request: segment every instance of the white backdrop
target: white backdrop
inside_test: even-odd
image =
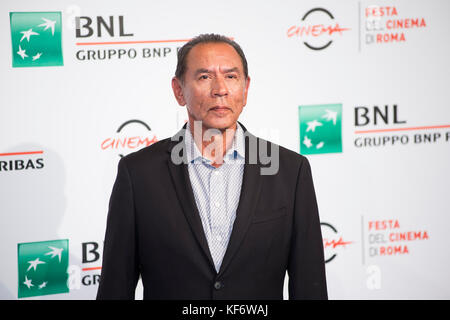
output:
[[[448,197],[450,174],[450,93],[448,88],[450,45],[448,41],[450,2],[445,0],[421,1],[246,1],[213,2],[209,1],[7,1],[0,3],[0,82],[0,235],[0,299],[17,299],[26,289],[20,269],[21,254],[18,250],[19,244],[68,239],[68,292],[41,296],[38,290],[32,299],[93,299],[96,293],[109,197],[120,157],[153,142],[174,135],[186,117],[185,110],[177,105],[170,84],[176,65],[176,51],[189,39],[201,33],[219,33],[234,38],[242,47],[248,59],[251,82],[248,101],[240,120],[251,132],[298,152],[304,137],[300,130],[299,106],[340,105],[339,120],[342,152],[314,154],[301,150],[311,162],[321,218],[326,258],[331,260],[325,265],[330,299],[450,299],[450,251],[447,246],[450,208]],[[13,67],[13,61],[22,62],[14,39],[22,31],[10,14],[20,12],[60,12],[61,22],[53,36],[61,37],[63,66]],[[33,27],[36,34],[17,42],[30,53],[27,59],[36,58],[32,45],[53,28],[42,25]],[[80,36],[90,33],[85,23],[91,19],[92,37],[76,37],[76,18],[80,21]],[[111,28],[101,27],[98,34],[98,16]],[[44,61],[46,52],[29,63]],[[139,286],[136,297],[143,297]]]

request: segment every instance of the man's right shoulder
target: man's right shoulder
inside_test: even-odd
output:
[[[177,142],[172,140],[171,138],[167,138],[156,142],[149,146],[127,155],[122,158],[120,162],[125,162],[127,167],[130,169],[138,169],[142,167],[147,169],[152,166],[157,167],[163,164],[165,164],[170,157],[170,151]]]

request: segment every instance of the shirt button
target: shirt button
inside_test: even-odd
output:
[[[220,242],[221,240],[222,242],[222,236],[218,235],[216,238],[216,240]]]
[[[219,208],[220,207],[220,203],[219,202],[215,202],[215,207]]]
[[[221,290],[219,289],[223,288],[223,283],[221,281],[216,281],[214,284],[214,288],[217,290]]]

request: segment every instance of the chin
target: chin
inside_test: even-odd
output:
[[[235,125],[237,120],[233,119],[225,118],[217,118],[213,119],[205,119],[203,122],[205,127],[209,128],[213,128],[221,130],[225,130]]]

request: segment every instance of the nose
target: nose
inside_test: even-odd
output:
[[[223,78],[221,77],[216,77],[213,82],[212,84],[212,88],[211,92],[213,97],[220,97],[227,96],[228,94],[228,89],[226,84]]]

